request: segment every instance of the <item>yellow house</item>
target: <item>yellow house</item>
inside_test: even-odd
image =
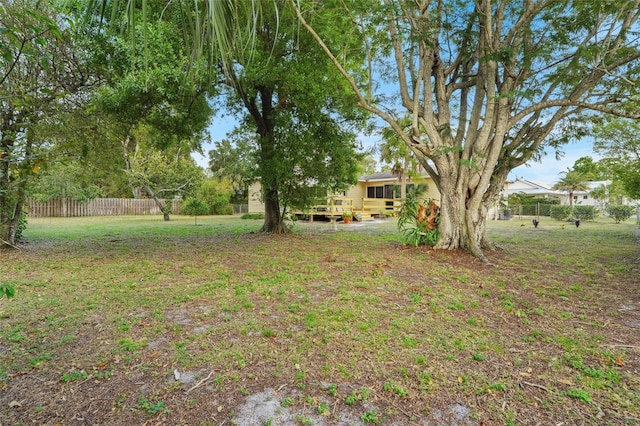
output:
[[[351,213],[356,220],[366,220],[375,217],[398,212],[402,204],[399,176],[388,171],[360,177],[357,184],[342,193],[328,196],[325,204],[317,205],[303,211],[296,211],[295,215],[307,217],[311,220],[322,218],[335,218]],[[265,213],[259,181],[255,181],[249,188],[249,194],[248,209],[249,213]],[[426,175],[408,180],[407,186],[422,183],[427,184],[427,191],[424,198],[431,198],[439,202],[440,195],[431,178]]]

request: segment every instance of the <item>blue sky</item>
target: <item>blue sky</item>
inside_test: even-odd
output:
[[[564,155],[560,160],[556,160],[554,151],[548,151],[546,156],[539,162],[535,162],[531,160],[526,164],[515,169],[509,174],[509,178],[513,181],[517,177],[544,184],[552,185],[560,179],[560,173],[572,167],[577,159],[588,156],[597,161],[601,157],[593,153],[592,148],[593,144],[591,140],[587,140],[575,143],[571,143],[562,147]]]
[[[513,170],[509,175],[509,179],[513,180],[517,177],[544,184],[551,185],[558,181],[560,172],[566,171],[568,167],[572,167],[579,157],[589,156],[596,160],[600,158],[592,152],[592,143],[589,139],[578,143],[573,143],[566,145],[562,148],[564,155],[560,160],[556,160],[554,151],[549,150],[541,162],[535,162],[531,160],[530,162]],[[227,132],[231,131],[236,124],[236,120],[231,116],[219,116],[214,118],[212,123],[209,128],[212,142],[218,141],[226,137]],[[203,149],[205,154],[204,157],[194,152],[193,157],[199,165],[206,168],[208,164],[208,151],[212,149],[213,144],[204,144]],[[381,141],[377,136],[373,135],[368,137],[363,137],[361,141],[364,146],[368,147]]]

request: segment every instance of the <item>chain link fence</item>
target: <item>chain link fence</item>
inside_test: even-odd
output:
[[[512,205],[507,208],[500,218],[509,219],[512,217],[521,218],[523,216],[546,217],[552,217],[561,220],[571,217],[583,220],[595,220],[599,212],[598,208],[594,206],[577,205],[572,207],[558,204],[534,204]],[[505,212],[509,209],[509,213]]]

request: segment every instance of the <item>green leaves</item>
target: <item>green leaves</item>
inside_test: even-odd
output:
[[[608,215],[617,223],[624,221],[630,218],[634,210],[634,206],[620,205],[615,205],[609,204],[605,209]]]
[[[13,286],[12,285],[5,282],[6,283],[0,283],[0,299],[4,297],[5,296],[8,298],[13,298],[15,294],[15,290]]]
[[[427,221],[427,206],[431,206],[434,200],[428,199],[423,199],[423,195],[427,190],[427,185],[421,184],[416,187],[408,188],[406,199],[400,211],[398,220],[397,227],[403,236],[405,243],[415,247],[423,245],[434,246],[437,242],[440,235],[438,230],[439,218],[439,212],[433,212],[437,215],[431,218],[432,222]]]

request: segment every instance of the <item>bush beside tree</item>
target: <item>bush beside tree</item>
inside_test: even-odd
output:
[[[427,190],[427,186],[423,184],[418,185],[418,186],[408,189],[406,199],[400,211],[397,226],[403,237],[405,243],[416,247],[424,245],[430,246],[434,246],[437,242],[440,235],[438,228],[439,222],[439,211],[432,222],[428,221],[427,211],[434,201],[423,197]]]

